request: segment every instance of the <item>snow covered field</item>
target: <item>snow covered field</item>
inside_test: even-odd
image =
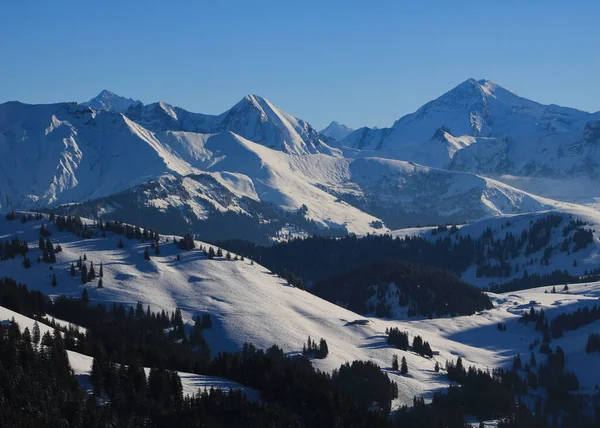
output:
[[[161,255],[156,257],[150,249],[151,261],[144,260],[143,253],[147,244],[123,238],[125,248],[117,249],[119,236],[109,233],[105,239],[101,237],[85,240],[67,232],[60,233],[52,226],[52,242],[63,247],[51,272],[48,264],[35,262],[41,253],[37,246],[40,225],[46,221],[8,222],[3,217],[0,221],[0,241],[16,236],[29,242],[32,268],[24,269],[21,258],[0,262],[0,276],[11,277],[49,295],[80,296],[85,286],[92,302],[118,302],[126,304],[148,303],[153,310],[181,308],[186,322],[190,323],[195,315],[209,312],[214,326],[205,333],[213,354],[221,350],[237,350],[247,341],[262,349],[277,343],[289,354],[299,354],[309,335],[317,341],[322,337],[328,341],[329,353],[328,358],[313,361],[314,367],[329,371],[339,367],[342,363],[358,359],[374,361],[399,384],[399,396],[394,405],[411,404],[414,394],[429,397],[436,391],[446,387],[449,382],[443,372],[437,373],[433,369],[437,360],[443,369],[446,361],[462,357],[465,364],[486,368],[510,366],[514,356],[519,352],[524,359],[529,357],[529,343],[541,335],[532,328],[517,322],[518,318],[533,305],[537,308],[543,307],[549,317],[595,304],[600,296],[600,283],[570,285],[569,293],[545,294],[545,288],[491,296],[496,308],[471,316],[428,320],[402,319],[393,320],[370,318],[367,326],[350,323],[364,317],[293,287],[260,265],[249,260],[235,261],[222,258],[209,259],[199,250],[181,251],[173,244],[161,242]],[[595,323],[571,332],[552,342],[551,346],[560,345],[565,351],[568,369],[577,372],[584,392],[591,392],[600,381],[600,371],[594,369],[599,356],[584,353],[587,332],[597,330],[600,324]],[[385,329],[395,327],[409,332],[411,342],[413,336],[419,335],[429,342],[436,355],[431,359],[391,348],[386,344]],[[70,277],[70,264],[84,255],[98,267],[102,261],[104,269],[104,289],[97,289],[96,280],[83,286],[78,276]],[[393,354],[407,357],[409,375],[402,376],[390,368]],[[190,375],[186,381],[186,392],[212,381]],[[82,374],[89,369],[89,362],[80,356],[73,363]],[[502,332],[497,329],[497,322],[507,323],[507,331]],[[57,288],[51,287],[51,273],[57,274]],[[537,361],[544,361],[545,356],[536,354]],[[13,317],[1,312],[3,319]]]

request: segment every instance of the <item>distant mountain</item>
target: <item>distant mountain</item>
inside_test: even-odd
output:
[[[353,132],[354,130],[336,121],[332,121],[326,128],[322,129],[319,133],[327,137],[332,138],[338,141],[342,140]]]
[[[112,111],[122,113],[129,109],[130,107],[142,104],[141,101],[119,96],[108,90],[103,90],[99,95],[82,104],[97,110],[101,110]]]
[[[600,196],[590,189],[598,188],[600,173],[600,154],[597,149],[599,112],[594,114],[556,105],[545,105],[526,99],[492,81],[468,79],[450,91],[424,105],[414,113],[402,117],[389,128],[377,129],[361,128],[340,141],[343,146],[356,151],[353,155],[364,156],[363,152],[375,152],[377,156],[411,161],[432,167],[472,172],[492,177],[534,193],[565,200],[589,201],[591,197]],[[567,190],[574,187],[581,190],[574,193]]]
[[[146,105],[105,91],[87,104],[68,103],[33,105],[11,102],[0,105],[0,209],[36,209],[60,206],[65,210],[91,216],[109,216],[143,224],[146,219],[163,232],[182,233],[195,230],[231,237],[232,231],[247,231],[246,236],[267,240],[292,225],[309,234],[377,233],[394,228],[452,222],[459,223],[492,217],[564,207],[563,201],[592,201],[600,196],[600,116],[557,106],[546,106],[525,99],[492,82],[469,80],[411,114],[400,119],[391,128],[355,130],[340,142],[316,131],[310,124],[282,111],[264,98],[250,94],[221,115],[196,114],[161,101]],[[328,130],[345,128],[334,122]]]

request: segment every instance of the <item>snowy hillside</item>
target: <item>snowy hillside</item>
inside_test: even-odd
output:
[[[540,335],[533,328],[517,322],[519,316],[530,308],[533,302],[553,315],[585,305],[592,306],[600,296],[600,284],[571,285],[569,294],[547,294],[541,289],[492,296],[496,307],[477,315],[433,320],[387,320],[372,318],[364,325],[352,322],[363,317],[291,286],[259,265],[248,260],[227,260],[221,256],[211,260],[199,250],[182,251],[162,239],[160,257],[151,252],[150,261],[143,259],[144,244],[137,240],[124,240],[124,249],[117,248],[119,237],[109,232],[106,238],[83,239],[67,232],[59,232],[54,226],[50,226],[52,243],[62,247],[52,271],[46,263],[37,263],[39,227],[47,221],[9,222],[2,218],[0,222],[0,241],[16,236],[29,242],[32,268],[24,269],[21,257],[0,262],[1,273],[50,295],[80,296],[86,286],[92,302],[119,302],[133,305],[139,301],[156,309],[172,310],[179,306],[188,324],[196,314],[208,312],[213,320],[213,327],[204,332],[212,350],[239,349],[245,341],[264,348],[278,343],[289,354],[299,353],[308,336],[327,339],[329,354],[324,360],[312,360],[316,367],[330,371],[346,361],[357,359],[375,361],[399,384],[400,396],[396,403],[411,403],[414,394],[431,397],[431,393],[449,384],[446,376],[433,370],[436,360],[443,367],[446,360],[454,360],[461,355],[466,365],[474,364],[482,368],[509,366],[516,353],[527,356],[529,343]],[[412,352],[393,349],[386,344],[385,329],[397,327],[413,336],[419,335],[429,342],[435,353],[433,358],[422,357]],[[583,359],[595,358],[580,352],[590,327],[568,333],[558,340],[568,355],[567,366],[581,374]],[[102,262],[104,269],[104,288],[96,289],[96,280],[83,286],[78,277],[69,276],[69,266],[83,255],[97,266]],[[406,357],[410,373],[404,377],[390,368],[393,354]],[[594,385],[600,381],[600,373],[590,372],[580,378],[584,392],[593,392]],[[50,287],[51,272],[57,275],[57,288]],[[506,323],[508,331],[498,331],[498,322]],[[540,361],[546,357],[538,355]]]
[[[241,389],[248,398],[255,400],[259,399],[259,393],[251,388],[245,387],[227,379],[212,376],[208,376],[189,373],[178,372],[182,385],[184,395],[190,395],[197,394],[199,390],[215,388],[227,391],[231,389],[236,390]],[[91,394],[92,388],[90,377],[93,359],[92,357],[68,350],[67,352],[70,364],[82,388],[86,389]],[[7,324],[13,320],[17,322],[21,330],[27,328],[31,331],[33,331],[35,320],[29,318],[9,309],[0,306],[0,323]],[[42,336],[47,332],[53,334],[53,328],[39,321],[38,325]],[[147,376],[150,372],[150,368],[144,368]],[[67,322],[63,326],[68,327]]]
[[[486,255],[479,265],[485,268],[480,270],[474,263],[463,272],[462,279],[472,284],[485,287],[495,284],[502,284],[527,275],[547,275],[557,270],[566,271],[570,274],[579,276],[597,269],[600,264],[600,214],[594,209],[575,206],[564,206],[559,209],[487,219],[462,226],[454,233],[448,230],[440,232],[431,228],[399,230],[392,232],[393,236],[422,236],[432,240],[449,237],[455,243],[466,237],[478,239],[489,232],[490,242],[496,241],[504,244],[507,236],[511,235],[523,244],[520,248],[508,250],[502,261],[495,257]],[[483,274],[487,265],[498,266],[504,263],[508,264],[508,275],[499,276]],[[575,234],[585,237],[584,231],[590,232],[591,242],[586,241],[582,244],[575,244]],[[537,235],[522,241],[523,233],[528,233],[531,237],[531,230],[537,230]],[[540,238],[530,246],[532,238]],[[543,222],[550,220],[547,225]]]

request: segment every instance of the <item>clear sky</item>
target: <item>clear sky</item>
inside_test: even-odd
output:
[[[451,1],[339,1],[335,0],[273,1],[250,0],[172,1],[133,0],[63,1],[5,0],[0,7],[0,102],[15,100],[31,103],[87,100],[105,88],[146,103],[161,100],[196,112],[221,113],[250,92],[266,97],[276,105],[320,129],[334,119],[351,126],[390,126],[394,121],[470,77],[493,80],[539,102],[566,105],[590,111],[600,111],[600,24],[600,1],[515,1],[511,0]]]

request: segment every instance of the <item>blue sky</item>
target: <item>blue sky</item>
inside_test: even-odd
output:
[[[196,112],[221,113],[250,92],[263,96],[293,115],[307,120],[320,129],[334,119],[352,126],[390,126],[394,121],[470,77],[491,79],[537,101],[565,105],[591,111],[600,110],[600,56],[598,52],[600,2],[586,1],[396,1],[228,1],[58,1],[4,1],[0,13],[0,101],[17,100],[32,103],[87,100],[105,88],[147,102],[162,100]]]

